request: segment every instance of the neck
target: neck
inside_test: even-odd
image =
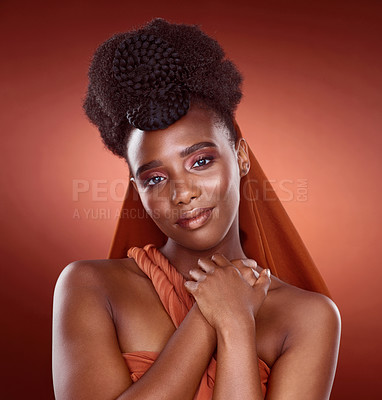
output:
[[[209,258],[216,253],[221,253],[229,260],[247,258],[243,250],[240,242],[238,217],[236,217],[229,231],[222,241],[215,246],[211,248],[203,250],[195,250],[184,247],[169,238],[165,245],[161,248],[159,250],[179,272],[187,280],[191,279],[189,275],[189,270],[198,267],[197,262],[199,258]]]

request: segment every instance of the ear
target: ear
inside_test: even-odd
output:
[[[135,179],[134,178],[131,174],[130,176],[130,181],[137,192],[138,192],[138,191]]]
[[[248,145],[245,139],[241,138],[236,142],[236,146],[235,146],[240,174],[240,177],[247,175],[250,169],[250,162],[248,149]]]

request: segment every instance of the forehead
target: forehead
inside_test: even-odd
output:
[[[142,164],[155,160],[165,161],[169,157],[177,156],[184,148],[200,142],[213,142],[221,149],[230,148],[227,129],[223,123],[217,123],[217,119],[213,113],[207,110],[201,109],[193,106],[186,115],[164,130],[146,131],[135,129],[131,132],[128,143],[127,156],[130,164],[134,171]]]

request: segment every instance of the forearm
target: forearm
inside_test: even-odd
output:
[[[148,400],[169,399],[167,400],[192,399],[199,385],[202,376],[208,365],[216,346],[216,336],[215,329],[210,326],[201,313],[196,303],[168,342],[156,361],[151,367],[141,378],[118,397],[118,400],[143,399]]]
[[[223,400],[227,399],[232,400],[263,400],[256,347],[256,332],[254,319],[238,323],[234,322],[226,328],[217,330],[217,369],[215,381],[213,400]]]

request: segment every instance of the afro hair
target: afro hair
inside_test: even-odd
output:
[[[98,127],[105,146],[116,155],[126,159],[126,142],[132,129],[137,128],[148,131],[167,128],[187,113],[191,103],[198,103],[214,111],[220,120],[224,122],[229,130],[231,139],[236,139],[233,123],[234,112],[242,96],[241,86],[242,76],[233,63],[225,57],[224,52],[218,42],[201,31],[197,25],[174,24],[160,18],[156,18],[138,30],[116,34],[99,46],[95,53],[89,69],[89,85],[83,108],[91,122]]]

